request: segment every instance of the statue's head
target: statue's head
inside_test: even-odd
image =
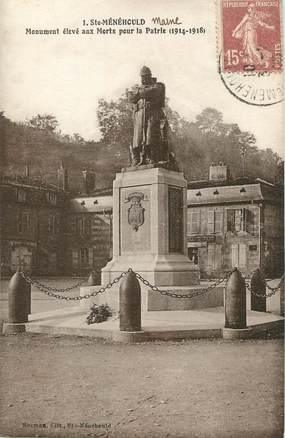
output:
[[[143,66],[140,71],[141,81],[143,85],[150,84],[152,76],[150,68],[146,66]]]

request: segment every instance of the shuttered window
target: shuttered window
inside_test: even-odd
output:
[[[256,234],[257,231],[256,216],[252,211],[246,208],[242,208],[238,209],[227,209],[227,231],[236,232],[246,231],[251,234]]]
[[[17,214],[17,231],[20,233],[25,233],[29,232],[32,225],[31,223],[29,214],[24,212],[25,213],[21,212]]]
[[[48,232],[51,234],[56,234],[58,225],[57,218],[56,216],[52,215],[48,217]]]
[[[215,231],[215,212],[211,210],[209,210],[208,213],[208,220],[207,224],[208,228],[208,234],[213,234]]]
[[[215,233],[222,233],[223,231],[223,210],[218,210],[214,212],[215,220]]]
[[[192,234],[200,234],[201,230],[201,211],[199,210],[188,210],[188,225],[187,223],[189,233]]]
[[[257,211],[255,210],[247,210],[246,225],[246,231],[250,234],[254,236],[258,235],[258,220]]]
[[[201,224],[201,214],[200,210],[195,210],[197,211],[190,211],[190,224],[189,230],[190,228],[190,234],[200,234]]]
[[[85,217],[79,217],[81,218],[77,219],[77,226],[78,234],[83,235],[90,234],[91,232],[91,222],[89,218]]]
[[[245,244],[232,244],[232,267],[244,268],[247,264],[247,245]]]
[[[227,231],[235,232],[235,210],[231,209],[228,209],[227,212]]]
[[[221,269],[222,265],[222,245],[214,244],[209,244],[208,247],[208,269],[211,270],[216,270]]]

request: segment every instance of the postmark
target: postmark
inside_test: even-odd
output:
[[[218,11],[218,68],[222,81],[231,94],[241,101],[253,105],[266,106],[275,104],[283,100],[283,78],[281,36],[280,0],[219,0]]]

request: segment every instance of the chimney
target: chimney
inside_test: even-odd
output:
[[[83,178],[83,191],[82,189],[83,194],[87,194],[87,195],[91,193],[95,190],[95,172],[91,170],[87,170],[85,168],[82,172]]]
[[[209,180],[212,181],[227,181],[229,178],[229,171],[228,166],[221,162],[217,165],[213,163],[210,165],[209,172]]]
[[[67,169],[65,169],[62,161],[61,160],[61,165],[59,169],[58,170],[58,187],[63,190],[65,191],[68,190],[68,174]]]

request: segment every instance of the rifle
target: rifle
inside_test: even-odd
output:
[[[140,160],[139,164],[140,166],[143,162],[145,157],[146,141],[146,104],[146,99],[143,99],[143,134],[142,149],[140,155]]]
[[[143,134],[142,149],[140,155],[140,160],[139,164],[141,165],[143,162],[145,158],[146,152],[146,138],[147,134],[146,132],[147,128],[146,113],[146,100],[144,97],[143,102]],[[153,77],[151,79],[151,85],[153,85],[157,83],[157,78]]]

